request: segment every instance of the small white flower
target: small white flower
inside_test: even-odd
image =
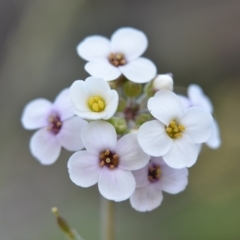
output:
[[[173,89],[173,79],[171,74],[162,74],[158,75],[154,78],[153,83],[153,88],[155,91],[162,90],[167,90],[172,91]]]
[[[154,157],[162,156],[165,162],[171,167],[176,168],[191,167],[196,162],[198,154],[196,143],[202,143],[208,140],[212,132],[212,116],[208,112],[201,108],[196,107],[188,108],[185,112],[181,101],[177,95],[170,91],[165,90],[161,90],[148,100],[148,108],[150,112],[157,120],[148,121],[139,127],[138,138],[139,144],[146,153]]]
[[[128,134],[117,141],[117,135],[113,126],[107,122],[101,121],[95,121],[89,123],[82,132],[82,140],[86,150],[75,152],[70,158],[68,162],[68,167],[71,180],[77,185],[83,187],[90,187],[98,182],[98,187],[102,196],[110,200],[119,201],[125,200],[131,196],[135,189],[136,183],[131,171],[139,169],[146,165],[150,158],[146,153],[144,153],[138,143],[136,134]]]
[[[60,92],[53,103],[47,100],[42,98],[36,99],[30,102],[25,106],[21,119],[22,124],[25,129],[32,130],[40,128],[32,137],[30,141],[30,148],[32,155],[38,159],[42,164],[48,165],[54,163],[60,155],[61,147],[63,147],[71,151],[75,151],[79,150],[83,148],[83,146],[80,135],[82,128],[88,123],[85,121],[78,117],[74,116],[73,107],[70,98],[69,93],[69,89],[65,89]]]
[[[205,95],[202,89],[199,85],[195,84],[191,84],[188,88],[188,98],[183,96],[179,96],[185,108],[186,109],[190,107],[195,106],[201,107],[212,114],[213,112],[213,106],[210,99]],[[213,117],[212,130],[212,134],[210,138],[205,142],[207,146],[213,149],[218,149],[221,145],[221,140],[219,127],[217,122]]]
[[[112,117],[116,111],[118,106],[118,98],[119,100],[118,93],[114,90],[112,90],[107,82],[100,78],[88,77],[85,81],[81,80],[78,80],[73,83],[70,88],[70,96],[73,103],[74,107],[75,114],[84,119],[92,120],[103,119],[108,119]]]
[[[158,207],[161,203],[163,199],[162,191],[172,194],[176,194],[184,190],[188,183],[188,169],[186,168],[178,169],[174,169],[165,164],[161,157],[155,158],[151,156],[150,162],[143,168],[139,170],[133,172],[134,176],[136,180],[136,188],[133,194],[130,198],[130,202],[132,207],[136,210],[141,212],[150,211]]]
[[[95,77],[100,77],[107,81],[110,81],[118,78],[122,74],[128,79],[134,82],[139,83],[144,83],[149,81],[155,77],[156,73],[156,67],[153,62],[146,58],[140,57],[145,51],[147,47],[148,43],[146,35],[143,32],[133,28],[128,27],[124,27],[119,29],[113,33],[110,41],[105,37],[96,35],[85,38],[77,47],[77,51],[78,55],[89,62],[85,66],[85,70],[91,75]]]

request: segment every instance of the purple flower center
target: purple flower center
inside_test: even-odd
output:
[[[62,122],[59,116],[60,115],[54,114],[52,114],[48,119],[49,124],[48,126],[48,130],[55,134],[58,134],[61,129],[62,125]]]
[[[152,165],[149,167],[148,174],[148,180],[151,182],[155,182],[159,180],[161,176],[161,169],[159,165]]]
[[[110,63],[113,65],[117,67],[118,66],[122,66],[126,64],[127,62],[123,54],[119,53],[113,54],[115,53],[111,53],[108,58]]]
[[[109,151],[111,150],[106,149],[106,150],[101,152],[99,156],[100,164],[101,167],[106,166],[111,169],[113,169],[117,167],[119,163],[119,158],[117,154],[113,152]]]

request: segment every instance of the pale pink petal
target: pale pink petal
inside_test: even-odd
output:
[[[182,95],[177,95],[181,101],[183,106],[184,110],[189,109],[187,108],[191,107],[191,103],[189,99],[186,97]]]
[[[171,147],[173,142],[173,139],[169,137],[167,133],[166,132],[164,124],[163,124],[157,120],[153,120],[145,123],[139,128],[138,135],[138,141],[143,151],[152,156],[157,156],[155,157],[161,156],[167,153]]]
[[[129,62],[125,65],[121,66],[118,67],[126,78],[133,82],[140,83],[144,83],[148,82],[153,79],[156,75],[157,71],[157,69],[153,62],[148,59],[144,58],[138,58],[134,60]]]
[[[80,57],[88,61],[97,60],[95,59],[103,58],[107,58],[110,53],[110,41],[106,38],[105,37],[96,35],[97,36],[91,36],[86,38],[81,42],[77,45],[77,52]]]
[[[116,67],[109,63],[108,59],[102,59],[100,60],[88,62],[85,66],[85,69],[88,73],[94,77],[102,78],[106,81],[109,81],[117,79],[121,74],[121,71]]]
[[[117,142],[116,146],[115,151],[119,156],[119,168],[127,170],[135,170],[139,169],[143,167],[149,162],[150,156],[143,152],[137,140],[137,135],[136,133],[132,133],[124,136]]]
[[[117,202],[122,201],[127,199],[131,196],[135,189],[136,185],[136,183],[132,173],[129,171],[124,170],[117,168],[112,170],[107,167],[103,167],[99,178],[98,186],[99,190],[103,197],[107,199],[117,201]]]
[[[45,99],[35,99],[28,103],[25,107],[22,114],[21,121],[24,128],[27,129],[31,130],[43,127],[48,125],[48,118],[52,111],[52,103],[49,101]]]
[[[63,90],[58,94],[58,95],[55,100],[53,104],[53,108],[60,116],[60,118],[62,121],[68,118],[73,116],[74,114],[73,109],[73,105],[70,96],[70,89],[68,88]]]
[[[148,100],[148,108],[151,114],[160,121],[164,123],[167,127],[169,125],[170,121],[174,120],[178,120],[183,114],[183,106],[178,96],[171,91],[164,90],[160,90],[162,91],[159,91],[152,97]]]
[[[187,136],[183,135],[181,138],[174,140],[170,150],[166,154],[162,156],[167,165],[173,168],[180,169],[178,168],[190,167],[196,162],[198,155],[198,150],[196,146]]]
[[[179,124],[183,125],[186,129],[184,130],[183,134],[187,136],[195,143],[202,143],[208,140],[210,137],[212,133],[212,125],[213,119],[210,113],[203,109],[198,107],[193,107],[186,110],[186,111],[179,121]]]
[[[129,27],[123,27],[114,32],[111,38],[111,49],[112,53],[120,53],[124,54],[128,61],[135,59],[143,54],[147,48],[148,42],[146,35],[143,32],[133,28]]]
[[[43,128],[34,133],[30,141],[30,150],[32,154],[41,164],[48,165],[52,164],[56,161],[60,154],[61,149],[61,145],[60,144],[53,133],[45,128]]]
[[[215,119],[213,119],[212,128],[213,129],[211,137],[208,139],[206,143],[208,147],[213,148],[211,149],[216,149],[220,147],[221,145],[221,140],[219,127]]]
[[[81,137],[83,144],[88,151],[93,152],[98,154],[102,151],[104,151],[107,149],[111,151],[115,149],[115,146],[117,141],[117,137],[116,132],[114,128],[110,123],[102,121],[93,121],[95,122],[90,122],[83,130],[81,134]]]
[[[144,187],[150,184],[149,180],[148,179],[149,164],[146,165],[146,166],[138,170],[134,171],[132,171],[133,174],[136,181],[136,188]]]
[[[76,116],[75,116],[65,120],[62,124],[62,126],[60,131],[56,136],[56,137],[61,145],[62,146],[68,150],[71,151],[75,151],[80,150],[84,148],[81,138],[81,134],[83,127],[87,125],[87,121],[84,120]]]
[[[141,188],[137,188],[134,192],[132,196],[130,197],[130,201],[131,205],[135,210],[143,212],[150,211],[151,211],[159,206],[160,206],[161,203],[163,199],[162,191],[157,188],[156,185],[157,184],[150,184],[146,186]]]
[[[98,155],[91,153],[87,151],[78,151],[71,156],[68,162],[68,168],[70,179],[77,185],[83,187],[89,187],[97,183],[99,178],[100,173],[102,169],[99,164],[99,160]]]

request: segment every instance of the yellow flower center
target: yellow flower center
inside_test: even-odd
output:
[[[111,53],[109,56],[109,62],[113,65],[117,67],[118,66],[122,66],[126,64],[127,62],[123,54],[119,53],[113,54],[115,53]]]
[[[102,98],[98,96],[95,96],[88,99],[88,104],[90,108],[93,112],[102,112],[104,110],[105,106],[105,102]]]
[[[186,128],[182,125],[177,125],[176,121],[172,121],[174,120],[170,121],[170,123],[168,127],[166,127],[166,131],[169,136],[170,137],[174,139],[174,138],[178,138],[182,137],[182,133]]]

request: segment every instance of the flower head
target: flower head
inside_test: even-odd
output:
[[[96,35],[85,38],[77,47],[77,51],[78,55],[89,62],[85,66],[85,70],[91,75],[95,77],[100,77],[107,81],[110,81],[118,78],[122,74],[128,79],[134,82],[140,83],[144,83],[149,81],[155,77],[156,73],[156,68],[152,61],[148,59],[140,57],[145,51],[147,47],[148,42],[146,36],[143,32],[133,28],[128,27],[124,27],[119,29],[113,33],[110,41],[106,37]]]
[[[137,210],[142,212],[146,211],[150,211],[158,207],[161,203],[163,199],[162,191],[172,194],[176,194],[184,190],[188,183],[188,172],[187,168],[177,169],[171,168],[163,161],[161,157],[155,158],[151,156],[150,162],[146,166],[139,170],[133,172],[134,176],[136,180],[136,188],[133,194],[130,198],[130,202],[132,207]]]
[[[27,104],[24,109],[21,120],[23,127],[30,130],[39,129],[32,137],[30,141],[30,149],[34,157],[36,157],[41,163],[46,165],[54,163],[60,155],[61,147],[63,147],[71,151],[75,151],[79,150],[83,148],[83,146],[80,135],[82,128],[88,123],[85,121],[78,117],[74,116],[73,107],[70,98],[69,93],[69,89],[65,89],[60,92],[53,103],[45,99],[40,98],[32,101]]]
[[[86,150],[75,152],[70,158],[68,162],[68,167],[71,180],[77,185],[83,187],[90,187],[98,182],[98,187],[101,194],[106,198],[110,200],[119,201],[125,200],[130,197],[134,190],[136,185],[135,180],[131,171],[139,169],[146,165],[150,158],[147,154],[143,152],[138,143],[136,134],[128,134],[117,141],[116,131],[112,125],[103,121],[97,121],[93,122],[90,122],[84,129],[81,134],[83,143]]]
[[[139,144],[146,153],[154,157],[162,156],[164,160],[170,167],[177,168],[190,167],[196,162],[198,154],[196,143],[202,143],[208,140],[211,135],[212,129],[212,116],[208,112],[201,108],[193,107],[188,109],[184,112],[183,106],[178,96],[171,91],[161,90],[148,100],[148,108],[150,112],[156,119],[145,123],[139,128],[138,137]]]
[[[102,79],[93,77],[88,77],[85,81],[81,80],[75,81],[70,88],[70,96],[74,106],[74,110],[75,114],[84,119],[94,120],[101,119],[108,119],[113,116],[117,109],[118,103],[118,98],[119,100],[118,94],[115,90],[111,90],[108,83]]]

